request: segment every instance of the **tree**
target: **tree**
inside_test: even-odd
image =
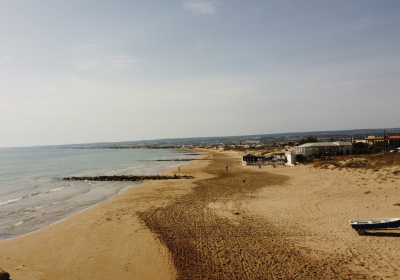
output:
[[[303,138],[302,137],[298,144],[299,145],[301,145],[307,143],[313,143],[318,142],[318,141],[317,137],[310,136],[305,139]]]

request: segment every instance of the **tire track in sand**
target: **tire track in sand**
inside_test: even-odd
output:
[[[243,196],[257,191],[264,187],[286,183],[286,177],[265,172],[256,172],[233,167],[229,167],[229,172],[225,172],[225,165],[233,166],[234,162],[220,154],[215,154],[213,163],[209,167],[207,171],[216,175],[216,178],[196,182],[197,186],[193,188],[192,192],[180,198],[171,205],[138,213],[141,220],[155,233],[171,252],[174,265],[178,272],[178,279],[368,279],[365,275],[355,274],[347,270],[344,264],[339,260],[331,258],[329,260],[316,258],[298,248],[283,235],[279,235],[279,230],[262,219],[248,216],[244,213],[231,213],[235,218],[235,222],[217,214],[207,206],[211,203],[232,201],[238,204],[244,201]]]

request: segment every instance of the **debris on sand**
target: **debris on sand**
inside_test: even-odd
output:
[[[10,275],[9,273],[5,271],[0,268],[0,280],[8,280],[10,279]]]

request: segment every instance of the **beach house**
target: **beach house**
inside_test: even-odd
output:
[[[378,142],[382,142],[383,144],[389,148],[393,148],[400,147],[400,136],[398,135],[389,135],[389,136],[384,134],[383,136],[377,135],[370,136],[366,136],[365,139],[366,143],[372,145]]]
[[[305,157],[307,157],[321,152],[335,154],[341,154],[343,151],[343,154],[350,154],[352,151],[352,144],[349,142],[336,141],[338,142],[324,142],[308,143],[295,147],[294,151],[285,151],[285,155],[287,159],[287,165],[292,165],[296,163],[296,159],[295,159],[297,155],[302,155]]]
[[[245,165],[278,165],[285,164],[286,160],[285,156],[282,154],[278,154],[266,156],[257,156],[252,154],[248,154],[242,157],[242,164]]]
[[[400,147],[400,136],[396,135],[398,136],[386,136],[386,140],[388,141],[388,146],[389,148],[393,148]]]

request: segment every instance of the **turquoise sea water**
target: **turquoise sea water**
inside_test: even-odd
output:
[[[154,161],[161,159],[180,159],[197,158],[193,155],[188,155],[189,152],[163,149],[47,149],[22,148],[18,149],[0,149],[0,240],[18,236],[47,226],[59,220],[72,215],[84,209],[111,198],[139,184],[135,182],[76,182],[59,180],[59,178],[74,176],[120,175],[156,175],[168,168],[173,168],[190,163],[186,161]]]

